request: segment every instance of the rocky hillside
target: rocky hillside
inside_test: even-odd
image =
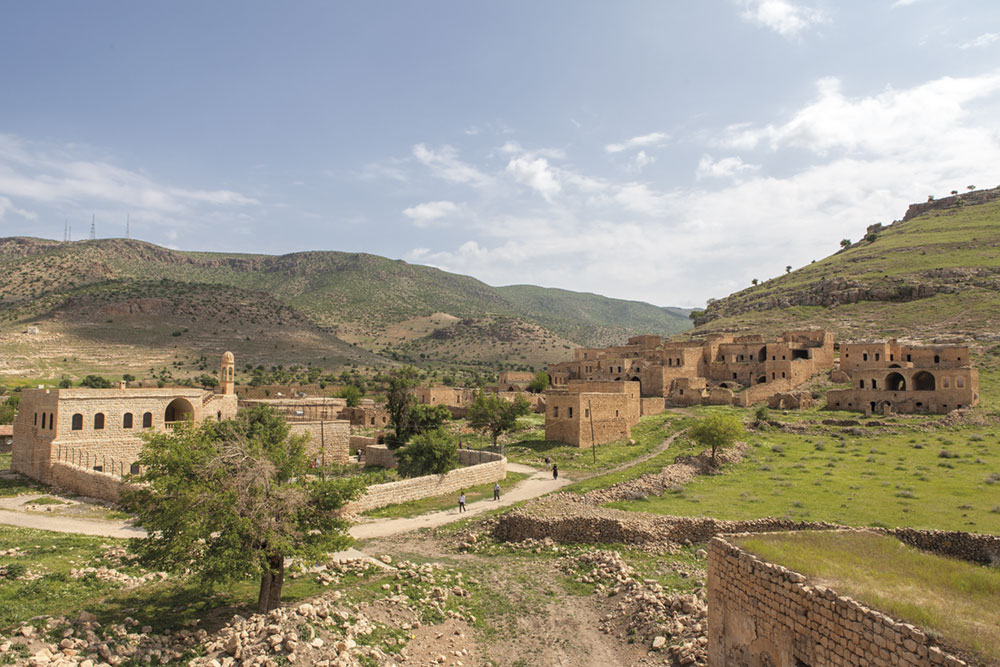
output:
[[[564,355],[574,346],[616,343],[636,333],[674,334],[692,326],[686,312],[588,294],[528,286],[495,288],[470,277],[363,253],[305,252],[279,256],[174,251],[137,240],[109,239],[66,243],[32,238],[0,238],[0,274],[4,275],[0,299],[0,333],[20,334],[30,325],[59,333],[64,357],[85,343],[99,347],[122,338],[150,348],[188,344],[190,352],[236,345],[235,340],[256,348],[248,361],[271,366],[279,356],[292,363],[377,365],[397,361],[416,363],[543,365],[543,360]],[[259,341],[279,337],[300,342],[297,352],[288,352],[293,345],[258,345]],[[181,329],[184,340],[174,340]]]
[[[969,193],[911,206],[904,217],[887,226],[869,226],[861,240],[822,260],[710,303],[703,315],[696,320],[697,332],[746,329],[780,330],[796,326],[826,326],[850,336],[888,335],[994,337],[1000,324],[1000,188]]]

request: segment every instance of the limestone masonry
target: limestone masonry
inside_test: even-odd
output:
[[[828,408],[834,409],[863,411],[868,415],[874,414],[927,412],[934,413],[946,413],[954,409],[974,406],[979,403],[978,371],[972,367],[968,347],[955,345],[929,346],[902,345],[893,340],[885,342],[846,343],[841,346],[840,371],[845,373],[851,384],[851,389],[829,391],[827,395]]]
[[[23,391],[21,406],[15,419],[11,469],[46,483],[53,483],[53,465],[62,462],[93,471],[121,475],[133,470],[143,443],[140,434],[150,430],[168,430],[180,423],[228,419],[236,416],[237,399],[233,389],[233,355],[228,352],[223,357],[220,372],[222,394],[191,388],[127,388],[123,382],[115,389],[39,389]]]

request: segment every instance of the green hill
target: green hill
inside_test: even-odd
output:
[[[588,294],[526,286],[496,288],[467,276],[363,253],[305,252],[279,256],[174,251],[137,240],[108,239],[67,243],[21,237],[0,239],[0,271],[4,277],[0,303],[0,334],[17,335],[30,324],[58,333],[69,352],[96,344],[89,356],[99,355],[101,347],[121,340],[148,349],[187,343],[189,350],[213,350],[242,341],[251,362],[270,365],[274,362],[377,365],[391,360],[526,366],[564,355],[575,345],[611,344],[638,333],[674,334],[692,326],[685,312]],[[281,336],[290,345],[260,343]],[[464,342],[459,354],[452,343],[459,337]],[[183,342],[173,333],[183,328]],[[0,350],[12,350],[0,339]]]
[[[778,331],[801,326],[824,326],[837,332],[839,337],[907,336],[913,338],[958,337],[997,341],[1000,328],[1000,187],[912,206],[903,220],[882,228],[870,227],[864,239],[824,259],[713,302],[696,321],[695,333],[728,330]]]

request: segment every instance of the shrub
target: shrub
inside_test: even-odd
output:
[[[450,435],[441,429],[437,429],[414,436],[409,444],[397,450],[395,454],[398,463],[397,472],[401,477],[416,477],[433,474],[444,474],[458,466],[458,457],[456,444]]]

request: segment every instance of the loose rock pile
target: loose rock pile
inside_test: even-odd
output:
[[[161,581],[167,579],[169,575],[165,572],[145,572],[136,576],[130,575],[113,568],[102,566],[94,567],[74,568],[70,570],[70,577],[74,579],[81,579],[91,576],[101,581],[120,584],[126,590],[140,586],[153,581]]]
[[[749,450],[749,445],[742,442],[717,453],[716,460],[712,460],[710,451],[703,452],[695,456],[680,456],[675,459],[675,463],[664,468],[660,472],[644,475],[636,479],[618,483],[604,489],[597,489],[584,494],[583,498],[587,503],[598,505],[617,500],[636,499],[652,495],[660,495],[675,486],[686,484],[697,476],[714,472],[719,466],[740,461]]]
[[[654,651],[665,650],[674,665],[705,665],[707,660],[707,638],[706,634],[707,608],[704,590],[699,588],[695,593],[681,594],[668,594],[658,582],[650,579],[640,580],[636,572],[618,553],[610,551],[595,551],[581,555],[566,565],[572,568],[583,568],[589,572],[576,577],[577,582],[595,584],[595,593],[620,598],[616,610],[602,617],[599,627],[601,631],[616,635],[622,639],[637,637],[649,642]]]

